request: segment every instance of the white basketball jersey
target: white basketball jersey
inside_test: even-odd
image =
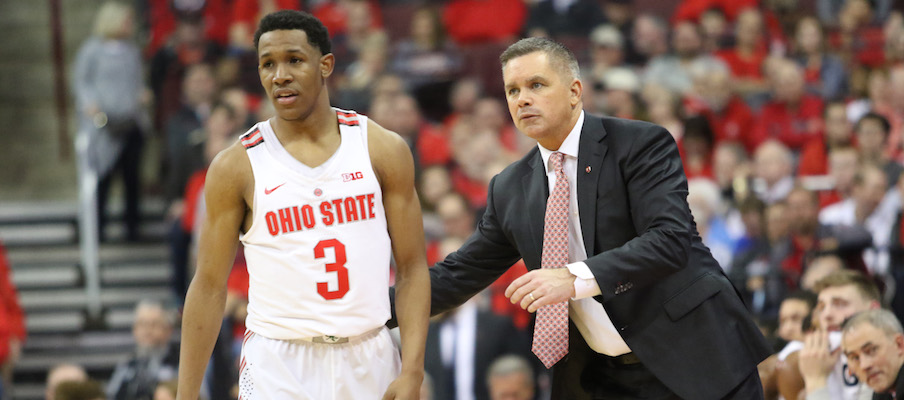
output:
[[[254,190],[251,228],[242,237],[250,280],[247,328],[267,338],[286,340],[327,335],[343,337],[359,335],[385,324],[391,315],[388,295],[391,249],[380,186],[371,165],[367,142],[367,117],[337,109],[341,142],[335,153],[322,165],[312,168],[295,159],[279,142],[268,120],[258,123],[241,138],[253,170]]]

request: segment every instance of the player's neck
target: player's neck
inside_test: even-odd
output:
[[[315,106],[311,113],[296,119],[288,120],[277,116],[271,119],[270,121],[274,131],[281,140],[308,139],[306,140],[316,141],[324,137],[338,132],[338,124],[336,114],[329,104],[328,100]]]

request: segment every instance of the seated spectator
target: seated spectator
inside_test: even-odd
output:
[[[697,25],[688,21],[678,23],[672,30],[672,44],[673,54],[661,55],[651,60],[647,66],[643,78],[644,83],[654,83],[659,84],[677,93],[684,95],[690,92],[693,84],[690,70],[695,63],[704,62],[710,63],[718,61],[714,58],[703,53],[702,39]]]
[[[894,314],[887,310],[879,309],[874,309],[857,314],[846,321],[842,328],[842,348],[851,370],[861,381],[866,383],[874,392],[873,400],[892,400],[896,398],[897,393],[904,393],[904,344],[904,329]]]
[[[136,348],[130,358],[118,363],[108,383],[106,392],[109,400],[151,400],[158,382],[174,379],[177,371],[179,354],[178,347],[170,344],[175,323],[175,315],[160,303],[144,300],[135,307],[135,318],[132,330]]]
[[[774,355],[776,363],[774,372],[770,379],[774,384],[774,390],[785,399],[796,399],[803,388],[803,379],[800,375],[799,369],[790,366],[797,364],[798,353],[803,347],[804,334],[810,329],[810,320],[817,301],[816,295],[808,291],[797,291],[789,294],[781,304],[779,311],[777,336],[787,343],[779,352]]]
[[[855,147],[839,147],[834,149],[830,150],[828,157],[828,174],[832,181],[833,187],[829,190],[823,190],[819,192],[821,208],[849,199],[852,194],[854,177],[860,167],[859,153]]]
[[[794,276],[790,276],[785,263],[791,254],[792,246],[788,221],[788,208],[784,202],[779,202],[769,206],[763,211],[765,215],[764,232],[752,238],[754,242],[746,249],[738,253],[732,261],[732,266],[729,270],[729,276],[735,286],[742,295],[754,315],[767,319],[775,317],[781,302],[791,286],[788,282],[793,282]]]
[[[78,365],[72,364],[57,364],[50,369],[47,375],[45,386],[45,400],[54,400],[57,388],[61,383],[74,381],[75,382],[83,382],[88,380],[88,376],[84,368]]]
[[[875,19],[876,12],[875,5],[875,0],[845,0],[843,6],[838,12],[838,29],[833,32],[828,41],[832,49],[844,60],[850,64],[861,65],[873,68],[882,66],[885,61],[883,50],[884,34],[879,20]]]
[[[360,50],[353,55],[350,63],[343,66],[342,74],[337,76],[336,82],[337,94],[336,104],[341,108],[352,110],[364,110],[370,104],[374,95],[374,87],[379,79],[387,72],[389,59],[388,37],[384,32],[380,31],[372,34],[365,38]]]
[[[733,40],[732,34],[729,28],[730,26],[725,14],[720,8],[710,8],[702,13],[699,18],[703,38],[704,50],[709,53],[715,53],[730,46]]]
[[[845,269],[844,261],[836,255],[827,254],[814,257],[807,265],[804,270],[804,274],[801,279],[800,287],[804,290],[813,291],[818,281],[835,272]]]
[[[733,88],[734,84],[729,71],[724,64],[714,63],[705,66],[695,73],[695,88],[700,101],[686,106],[691,114],[701,114],[708,119],[715,135],[714,139],[716,144],[726,141],[737,142],[743,144],[748,152],[752,153],[756,149],[752,134],[755,123],[753,114],[750,108],[741,97],[736,94]]]
[[[823,112],[823,116],[825,123],[824,134],[807,143],[803,148],[799,159],[798,176],[823,175],[828,174],[828,156],[833,149],[852,146],[853,142],[853,135],[850,123],[847,118],[847,108],[844,102],[831,102],[826,105]]]
[[[746,96],[765,91],[766,87],[762,66],[767,54],[763,32],[763,16],[757,8],[749,8],[740,12],[735,23],[735,48],[721,51],[716,55],[730,67],[735,83],[735,88],[742,96]]]
[[[799,368],[804,380],[807,399],[858,399],[869,398],[871,391],[865,383],[851,380],[848,358],[838,350],[841,340],[841,327],[844,321],[858,313],[880,308],[879,290],[870,278],[858,271],[844,270],[830,275],[819,281],[816,286],[818,299],[813,318],[818,329],[807,334],[804,341],[804,346],[799,353]]]
[[[590,78],[599,82],[610,68],[623,66],[625,61],[625,41],[624,37],[617,27],[607,24],[596,26],[590,34],[590,42],[589,57],[590,65],[588,69]]]
[[[399,42],[394,46],[390,70],[402,77],[429,119],[438,121],[449,112],[448,98],[455,79],[459,76],[462,68],[461,54],[451,41],[447,40],[439,12],[434,7],[420,7],[413,14],[410,27],[410,37]]]
[[[826,207],[819,214],[820,223],[828,225],[836,225],[859,226],[864,227],[872,236],[872,246],[863,253],[864,261],[869,272],[874,275],[884,275],[888,272],[889,256],[888,251],[889,237],[894,220],[894,210],[887,206],[883,206],[888,187],[885,173],[876,166],[869,164],[864,164],[854,176],[852,195],[850,199]]]
[[[685,172],[688,178],[700,177],[707,178],[711,178],[713,174],[712,167],[712,159],[714,136],[708,120],[701,116],[694,116],[686,119],[682,121],[683,135],[679,143],[679,150],[682,160]]]
[[[730,272],[732,258],[737,250],[739,238],[731,236],[722,215],[722,207],[718,186],[713,182],[704,178],[694,178],[688,180],[688,193],[687,200],[699,234],[705,244],[711,251],[715,259],[726,272]]]
[[[743,146],[735,142],[723,142],[717,144],[713,154],[713,177],[720,190],[722,201],[734,208],[747,193],[737,193],[736,185],[740,189],[746,189],[747,181],[749,177],[750,169],[750,160]]]
[[[772,83],[771,98],[761,109],[753,135],[753,143],[761,143],[766,140],[773,139],[779,140],[794,151],[800,151],[806,143],[818,137],[822,131],[822,116],[823,105],[822,100],[817,96],[806,93],[804,89],[805,82],[802,69],[795,63],[784,60],[776,65],[774,80]]]
[[[535,388],[534,379],[534,372],[527,360],[517,355],[507,355],[498,358],[490,365],[486,380],[489,391],[489,400],[530,400],[534,399]]]
[[[847,73],[840,59],[831,54],[826,52],[825,47],[822,28],[815,17],[804,17],[798,23],[796,31],[796,48],[794,60],[804,69],[805,82],[809,92],[819,95],[825,101],[841,100],[846,90],[846,77]]]
[[[818,0],[815,2],[816,8],[816,13],[821,23],[827,27],[833,28],[839,26],[839,15],[842,9],[846,7],[850,0]],[[894,0],[874,0],[875,10],[873,14],[874,21],[884,21],[888,15]]]
[[[859,120],[855,126],[855,130],[858,148],[860,153],[860,161],[863,163],[870,163],[879,166],[885,173],[888,187],[895,185],[904,169],[901,164],[891,159],[887,155],[891,125],[884,116],[871,112],[865,115]]]
[[[628,43],[635,51],[631,54],[627,54],[626,59],[627,63],[634,67],[642,68],[646,66],[649,60],[665,55],[669,50],[669,44],[668,40],[669,30],[669,26],[667,22],[660,18],[651,14],[640,14],[636,18],[631,26]]]
[[[594,111],[610,116],[621,118],[636,119],[640,112],[640,106],[638,103],[637,95],[640,89],[640,81],[636,73],[627,68],[619,67],[609,69],[604,76],[599,88],[593,88],[597,93],[597,97],[594,102],[596,108]]]
[[[864,250],[872,245],[872,238],[869,232],[861,226],[831,225],[826,225],[819,222],[819,202],[818,195],[814,192],[801,187],[795,187],[787,197],[788,209],[788,217],[792,238],[791,254],[781,263],[788,277],[794,278],[789,282],[797,288],[805,266],[816,257],[823,254],[834,254],[842,259],[846,268],[866,272],[862,255]]]
[[[682,143],[684,135],[684,126],[682,104],[680,96],[660,84],[652,83],[647,83],[642,89],[640,96],[646,115],[648,121],[665,128],[672,136],[679,145],[679,150],[682,150]],[[684,172],[688,173],[686,167]],[[684,164],[687,165],[687,159]]]
[[[92,380],[86,380],[84,381],[69,381],[60,383],[55,391],[54,400],[106,400],[102,386],[100,382]]]
[[[453,86],[449,95],[449,104],[451,108],[450,114],[446,116],[442,122],[443,131],[449,132],[456,123],[463,117],[471,114],[478,99],[482,98],[482,91],[480,81],[473,77],[465,77],[457,80]]]
[[[793,169],[793,154],[782,142],[771,140],[760,145],[754,155],[754,182],[753,191],[764,203],[771,204],[783,200],[789,193],[794,186]]]

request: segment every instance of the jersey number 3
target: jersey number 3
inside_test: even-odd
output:
[[[330,292],[328,282],[317,282],[317,291],[325,300],[333,300],[342,298],[348,292],[349,288],[348,271],[345,265],[347,260],[345,247],[342,243],[335,239],[321,240],[314,249],[315,258],[319,259],[325,257],[324,248],[334,248],[335,261],[331,263],[326,263],[325,268],[327,272],[337,272],[338,289]]]

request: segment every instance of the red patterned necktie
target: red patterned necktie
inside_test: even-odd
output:
[[[556,179],[552,194],[548,197],[544,225],[544,233],[541,268],[564,268],[568,261],[568,232],[569,184],[563,170],[564,153],[558,152],[553,152],[549,159],[554,168]],[[568,353],[568,300],[560,303],[547,305],[537,310],[533,339],[532,350],[546,367],[550,368]]]

